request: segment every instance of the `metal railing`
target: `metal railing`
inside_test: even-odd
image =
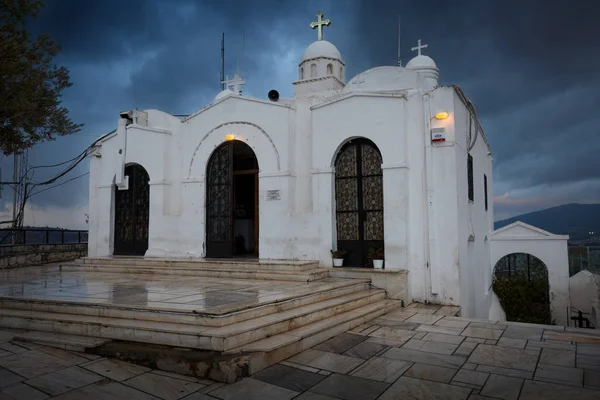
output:
[[[569,276],[572,276],[583,270],[587,270],[600,275],[600,246],[569,246],[568,250],[569,256]]]
[[[0,245],[13,245],[36,244],[64,244],[87,243],[88,239],[88,230],[71,230],[51,228],[47,229],[41,228],[31,228],[15,229],[7,228],[5,229],[0,229]]]

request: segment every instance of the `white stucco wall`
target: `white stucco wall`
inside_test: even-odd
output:
[[[492,269],[503,256],[514,253],[528,253],[538,258],[547,266],[548,273],[551,311],[557,325],[567,325],[567,309],[569,305],[569,282],[567,236],[561,235],[555,235],[521,222],[516,222],[493,232],[491,239],[491,263]]]
[[[600,329],[600,276],[589,271],[583,270],[569,278],[570,298],[570,306],[577,310],[572,310],[571,314],[575,316],[578,310],[588,314],[587,316],[590,320],[596,329]]]

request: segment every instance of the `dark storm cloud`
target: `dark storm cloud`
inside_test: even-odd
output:
[[[95,137],[114,129],[119,111],[131,108],[156,108],[173,113],[191,113],[205,106],[219,90],[220,50],[221,31],[226,35],[226,73],[232,76],[241,53],[241,35],[245,32],[243,74],[247,81],[244,91],[263,98],[269,89],[276,88],[284,95],[291,95],[297,65],[304,48],[317,37],[307,26],[319,9],[333,22],[324,35],[340,49],[348,69],[347,78],[374,66],[395,64],[397,47],[397,17],[402,14],[402,60],[404,65],[414,54],[410,49],[419,37],[430,46],[424,52],[434,58],[441,71],[441,84],[459,84],[475,105],[494,153],[494,190],[496,195],[519,192],[530,199],[515,205],[500,202],[499,208],[516,210],[541,204],[534,199],[540,196],[551,197],[557,194],[546,187],[572,187],[572,201],[600,199],[600,186],[596,172],[599,168],[598,112],[600,81],[597,71],[600,60],[600,29],[595,19],[600,9],[598,1],[508,1],[360,0],[300,1],[286,0],[203,0],[104,0],[100,1],[48,0],[48,6],[32,26],[34,30],[47,32],[63,46],[63,51],[57,60],[69,68],[74,86],[65,92],[64,100],[75,120],[87,124],[80,134],[36,146],[29,155],[31,164],[45,164],[68,159],[83,150]],[[36,198],[37,204],[75,205],[87,202],[87,178],[65,185],[69,191],[48,191]]]
[[[495,189],[499,195],[507,191],[524,191],[536,187],[570,185],[572,190],[582,190],[571,201],[600,201],[600,162],[597,155],[600,150],[600,141],[597,137],[600,120],[597,110],[600,98],[600,77],[597,70],[600,60],[600,28],[596,20],[600,7],[598,1],[460,1],[448,3],[421,0],[412,2],[382,1],[361,1],[354,26],[357,31],[358,48],[368,49],[370,64],[387,64],[396,43],[391,27],[402,13],[404,63],[411,57],[406,51],[420,37],[430,46],[424,51],[435,59],[441,71],[441,84],[459,84],[476,106],[494,154]],[[389,28],[375,29],[366,20],[378,21],[377,25]],[[589,182],[577,189],[572,186],[578,182]],[[527,196],[536,196],[533,190]]]

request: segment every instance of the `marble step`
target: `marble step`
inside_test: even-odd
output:
[[[110,339],[82,336],[64,334],[52,332],[34,331],[30,331],[18,334],[13,337],[12,341],[17,341],[64,349],[65,350],[84,352],[87,350],[102,346],[110,342]]]
[[[249,370],[247,374],[251,375],[267,367],[312,347],[337,335],[348,331],[377,317],[400,307],[402,302],[398,300],[380,300],[380,301],[316,322],[294,330],[238,347],[223,353],[224,355],[249,354]]]
[[[196,325],[152,321],[130,320],[119,318],[96,317],[92,316],[11,309],[0,309],[0,326],[10,328],[55,332],[67,334],[105,338],[210,350],[223,351],[288,331],[298,327],[313,323],[319,319],[326,318],[350,311],[381,300],[386,294],[379,290],[369,289],[362,297],[362,292],[350,294],[322,306],[318,303],[302,307],[296,313],[294,308],[286,313],[278,313],[268,316],[224,327],[212,327]]]
[[[276,280],[310,282],[328,277],[328,269],[324,268],[318,268],[300,271],[287,271],[283,270],[279,271],[267,269],[255,269],[245,268],[239,269],[228,267],[211,268],[201,267],[159,267],[127,265],[95,264],[81,264],[72,263],[61,265],[61,270],[66,271],[95,272],[114,273],[129,273],[152,274],[187,276],[199,276],[216,278],[241,279]]]
[[[74,314],[101,317],[116,318],[131,320],[143,320],[161,322],[181,323],[216,327],[220,327],[294,309],[294,308],[324,302],[342,296],[370,289],[369,283],[364,280],[336,280],[325,286],[321,286],[317,289],[308,286],[294,296],[283,300],[277,300],[257,306],[241,305],[237,308],[230,309],[221,313],[201,314],[191,310],[154,308],[113,304],[89,303],[41,299],[16,299],[0,298],[0,309],[15,309],[53,313]]]
[[[122,265],[132,266],[174,268],[172,267],[220,269],[218,268],[231,269],[238,269],[288,271],[305,271],[315,269],[319,267],[319,261],[281,260],[251,260],[235,259],[231,260],[215,259],[166,259],[150,258],[128,257],[88,257],[75,260],[76,263],[83,264]]]

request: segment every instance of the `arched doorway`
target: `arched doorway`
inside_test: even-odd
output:
[[[358,267],[372,267],[372,261],[368,259],[369,250],[374,249],[383,251],[384,245],[383,190],[382,157],[376,145],[368,139],[361,138],[349,141],[340,150],[335,161],[335,188],[336,210],[337,240],[337,249],[346,251],[344,265]]]
[[[216,149],[210,157],[207,165],[206,202],[206,256],[210,258],[237,257],[258,257],[258,230],[259,226],[258,211],[258,162],[254,151],[244,142],[234,140],[225,142]]]
[[[493,288],[505,312],[508,321],[512,321],[545,324],[550,324],[552,320],[550,305],[548,270],[544,262],[529,253],[511,253],[501,258],[494,267]]]
[[[149,176],[146,170],[141,166],[137,164],[132,164],[125,167],[124,175],[128,176],[128,190],[115,189],[115,213],[114,236],[114,255],[144,255],[148,248],[149,208]]]

